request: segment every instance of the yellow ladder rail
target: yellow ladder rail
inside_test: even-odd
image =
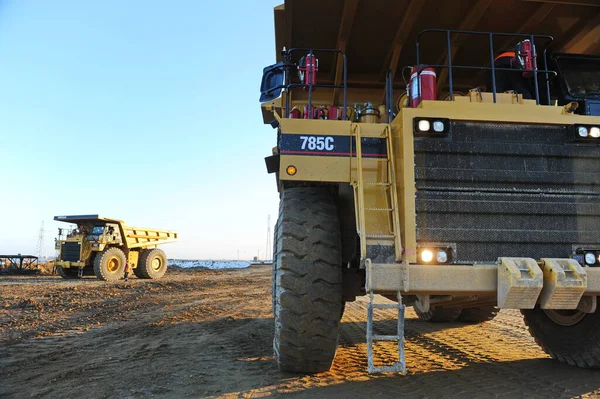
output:
[[[386,137],[387,151],[388,180],[389,186],[389,198],[391,206],[393,230],[396,261],[400,263],[402,256],[402,248],[400,230],[400,219],[398,207],[397,189],[395,167],[395,159],[390,125],[387,125],[384,132]]]
[[[357,171],[357,175],[358,181],[354,183],[355,194],[358,201],[357,214],[360,239],[361,255],[360,265],[364,265],[366,258],[367,247],[366,242],[365,204],[364,195],[364,178],[363,169],[362,146],[362,142],[360,128],[359,124],[353,124],[353,132],[355,137],[356,147]]]

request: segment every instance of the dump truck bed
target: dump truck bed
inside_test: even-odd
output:
[[[276,58],[282,62],[281,48],[330,48],[345,51],[348,59],[348,83],[350,87],[364,87],[383,86],[387,71],[391,69],[397,77],[396,83],[401,84],[401,71],[404,66],[412,66],[416,61],[415,44],[420,32],[426,29],[452,29],[552,35],[554,40],[549,49],[555,52],[570,53],[600,54],[600,2],[596,0],[451,0],[331,0],[325,3],[318,0],[289,0],[275,9]],[[487,37],[452,37],[451,51],[454,63],[466,65],[490,65],[490,55]],[[421,64],[446,64],[446,42],[443,37],[431,35],[423,38]],[[341,66],[332,55],[319,57],[319,80],[332,82],[339,79]],[[472,88],[481,85],[482,75],[458,70],[454,78],[456,87]],[[515,37],[495,40],[494,48],[500,51],[514,51]]]
[[[153,229],[141,227],[135,227],[126,225],[124,221],[112,218],[108,218],[97,215],[74,215],[70,216],[55,216],[53,220],[76,224],[93,224],[94,222],[107,223],[114,223],[118,224],[122,230],[121,232],[129,249],[136,248],[146,248],[155,246],[161,244],[173,242],[178,238],[178,234],[172,231]]]

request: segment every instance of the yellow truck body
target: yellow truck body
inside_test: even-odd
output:
[[[600,289],[600,138],[600,3],[592,0],[346,1],[289,0],[275,8],[276,64],[265,68],[261,88],[261,110],[264,120],[277,130],[276,145],[266,159],[267,170],[276,176],[281,202],[275,240],[273,288],[276,357],[282,370],[311,372],[327,370],[333,359],[342,303],[362,294],[371,294],[369,321],[375,308],[373,293],[398,300],[399,315],[404,305],[413,306],[422,320],[482,322],[493,318],[500,308],[522,309],[533,335],[547,352],[561,361],[586,367],[600,367],[600,347],[594,338],[583,338],[585,325],[600,317],[595,308]],[[432,96],[424,97],[425,79],[437,78]],[[368,346],[375,340],[369,325]],[[505,56],[511,62],[505,67],[500,63]],[[401,344],[401,334],[392,336]]]
[[[158,245],[177,241],[178,233],[171,231],[161,230],[128,226],[125,222],[117,219],[102,217],[98,215],[75,215],[73,216],[55,216],[53,220],[74,224],[78,227],[71,229],[59,229],[59,237],[54,241],[58,255],[56,265],[64,278],[70,278],[81,277],[91,271],[99,278],[105,280],[116,280],[122,277],[125,272],[125,263],[140,278],[158,278],[165,274],[167,266],[167,260],[163,251],[158,249]],[[101,255],[105,253],[110,253],[105,257]]]

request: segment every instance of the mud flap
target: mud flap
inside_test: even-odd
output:
[[[585,270],[576,260],[570,259],[560,259],[542,258],[543,264],[544,286],[540,298],[540,305],[542,309],[576,309],[580,303],[587,286],[587,274]]]
[[[543,288],[543,272],[534,259],[530,258],[505,258],[499,258],[498,277],[498,306],[501,308],[524,309],[533,309]]]

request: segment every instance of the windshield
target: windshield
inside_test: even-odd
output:
[[[99,235],[103,234],[104,228],[104,226],[95,226],[92,230],[91,234],[94,235]]]
[[[600,59],[574,57],[570,58],[565,57],[558,60],[560,68],[569,92],[573,97],[580,98],[588,98],[586,97],[600,98]]]

